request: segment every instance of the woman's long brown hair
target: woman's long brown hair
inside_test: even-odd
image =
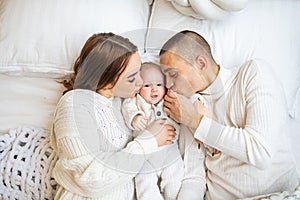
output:
[[[69,91],[75,89],[86,89],[96,91],[105,87],[111,84],[112,88],[114,86],[125,69],[127,65],[131,55],[137,52],[137,47],[128,40],[128,39],[112,33],[101,33],[93,35],[88,39],[83,47],[79,56],[76,60],[74,66],[74,73],[70,80],[64,80],[63,84],[67,89],[64,94]]]

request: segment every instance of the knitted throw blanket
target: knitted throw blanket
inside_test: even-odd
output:
[[[11,130],[7,134],[0,136],[0,199],[3,200],[28,199],[40,200],[41,199],[53,199],[56,189],[57,184],[52,175],[52,170],[57,159],[57,157],[50,145],[50,133],[40,128],[32,127],[21,127]],[[300,184],[295,191],[285,191],[281,193],[277,193],[244,199],[244,200],[265,199],[280,200],[278,199],[293,200],[300,199]]]
[[[11,131],[7,134],[0,136],[0,199],[53,199],[57,184],[52,176],[52,170],[57,159],[57,157],[50,145],[50,133],[40,128],[32,127],[20,127]]]

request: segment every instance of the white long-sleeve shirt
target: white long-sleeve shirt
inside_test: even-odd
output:
[[[178,138],[179,132],[179,128],[180,128],[179,124],[169,117],[168,117],[167,113],[163,110],[163,105],[164,101],[163,99],[155,105],[147,103],[140,94],[137,94],[136,96],[132,98],[128,98],[123,101],[122,108],[122,112],[125,122],[130,129],[135,130],[132,126],[132,122],[135,116],[140,115],[147,117],[148,117],[147,123],[148,125],[152,122],[158,119],[166,119],[166,124],[172,125],[177,131],[176,132],[176,141]],[[136,134],[134,131],[134,135],[138,135],[139,131],[138,130]]]
[[[132,131],[127,128],[124,122],[121,112],[121,100],[117,98],[108,99],[95,92],[87,90],[77,89],[65,94],[58,103],[54,119],[53,131],[51,137],[52,145],[59,155],[59,159],[53,170],[53,175],[60,186],[55,199],[98,199],[105,200],[118,199],[122,200],[134,199],[134,184],[133,179],[142,167],[148,155],[158,149],[157,143],[152,134],[146,131],[132,141]]]
[[[206,199],[214,200],[243,198],[287,190],[292,190],[298,185],[298,176],[296,172],[296,167],[289,143],[287,121],[288,114],[283,92],[278,80],[274,79],[272,72],[267,64],[260,60],[251,60],[238,69],[228,70],[221,68],[217,78],[206,90],[196,95],[201,95],[207,107],[213,115],[213,119],[204,116],[196,130],[192,130],[183,126],[180,138],[180,146],[184,149],[185,175],[179,199],[200,199],[206,189]],[[193,139],[193,133],[195,138],[222,152],[214,156],[205,155],[203,149],[198,149],[196,143]]]
[[[149,167],[145,166],[142,170],[141,174],[138,174],[135,179],[136,193],[137,199],[151,199],[160,200],[164,198],[167,199],[176,199],[181,186],[181,182],[183,177],[183,163],[178,147],[178,138],[180,126],[174,120],[167,116],[167,114],[163,109],[163,99],[156,104],[149,104],[139,93],[135,97],[131,98],[125,99],[122,105],[122,112],[124,119],[126,123],[129,128],[134,129],[132,126],[132,122],[135,116],[140,115],[138,114],[148,117],[147,124],[149,124],[155,120],[165,118],[166,120],[166,124],[172,125],[175,128],[176,136],[172,145],[160,147],[156,158],[149,161],[150,169],[156,169],[151,173],[147,172]],[[139,135],[140,131],[134,131],[134,136]],[[160,178],[159,184],[157,183]]]

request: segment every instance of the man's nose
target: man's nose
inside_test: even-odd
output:
[[[171,79],[166,77],[166,85],[167,89],[171,89],[173,85],[173,81],[172,83]]]

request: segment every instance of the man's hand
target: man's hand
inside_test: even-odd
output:
[[[136,130],[140,131],[144,130],[147,126],[147,123],[148,117],[145,117],[141,115],[136,115],[133,119],[132,123],[132,127]]]
[[[204,115],[208,117],[211,117],[211,115],[206,107],[198,100],[195,101],[194,104],[187,98],[174,92],[169,90],[165,96],[164,107],[165,112],[171,117],[178,122],[183,124],[194,129],[198,127],[200,122]]]

